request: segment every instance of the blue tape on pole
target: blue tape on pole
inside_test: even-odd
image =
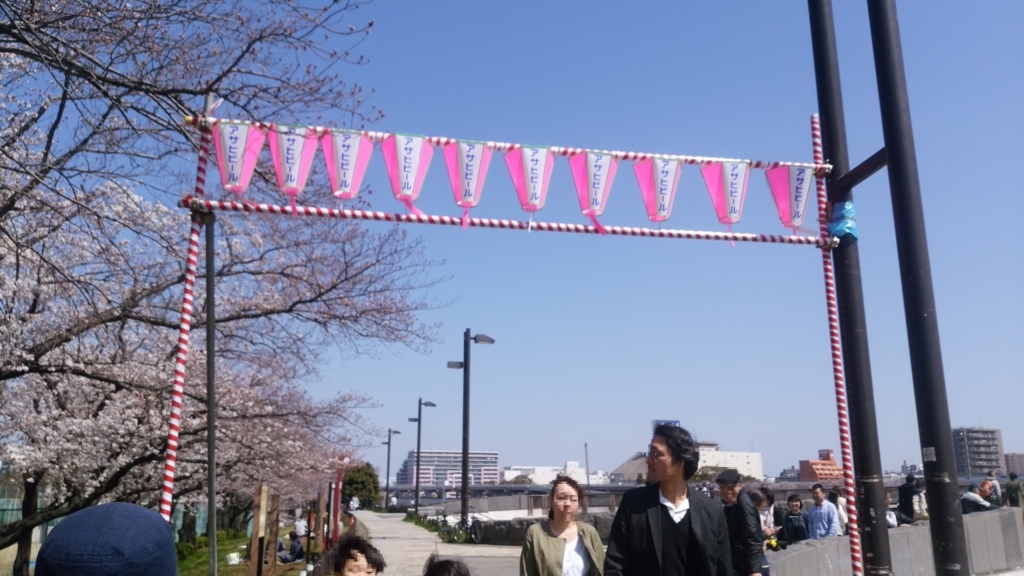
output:
[[[833,204],[832,221],[826,225],[830,235],[841,238],[850,234],[855,239],[859,237],[856,222],[856,218],[854,205],[852,201],[844,202]]]

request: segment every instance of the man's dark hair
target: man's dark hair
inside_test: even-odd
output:
[[[289,539],[293,541],[298,540],[299,538],[298,534],[294,530],[290,532],[289,533]]]
[[[357,535],[347,535],[339,541],[335,557],[334,571],[339,573],[344,571],[344,566],[348,560],[356,560],[355,554],[357,553],[365,557],[370,565],[372,565],[377,572],[382,572],[386,565],[383,557],[380,552],[365,539]]]
[[[471,576],[469,569],[463,562],[456,560],[440,560],[437,553],[433,553],[427,560],[424,566],[423,576]]]
[[[769,506],[774,505],[775,501],[774,493],[769,487],[765,486],[761,486],[759,490],[764,496]]]
[[[559,484],[566,484],[576,492],[579,501],[582,505],[584,498],[584,491],[580,484],[571,477],[563,475],[558,475],[552,484],[552,487],[550,495],[550,505],[548,517],[550,521],[554,519],[554,501],[555,491]]]
[[[759,491],[748,490],[744,490],[747,494],[755,508],[761,507],[766,503],[766,499],[763,494]]]
[[[792,494],[787,497],[787,502],[792,502],[796,501],[796,502],[800,503],[802,509],[802,501],[799,495],[797,494]]]
[[[822,492],[826,492],[823,485],[819,483],[814,483],[811,488],[812,492],[815,490],[819,490],[819,488]]]
[[[916,477],[912,474],[908,474],[906,478],[906,482],[909,483],[914,483],[916,479]]]
[[[699,451],[691,434],[684,428],[669,424],[660,424],[655,427],[653,435],[664,439],[674,464],[683,464],[684,480],[688,480],[698,471],[699,457]]]
[[[1010,472],[1009,475],[1009,477],[1011,481],[1016,480],[1018,479],[1018,475],[1014,472]]]

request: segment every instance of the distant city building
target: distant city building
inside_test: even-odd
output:
[[[567,461],[564,467],[538,466],[509,466],[504,468],[502,474],[504,482],[510,482],[516,478],[522,476],[529,477],[532,484],[548,484],[554,481],[557,476],[564,475],[572,478],[583,485],[588,484],[587,471],[579,466],[579,462],[573,461]],[[609,476],[607,472],[598,470],[590,472],[589,484],[609,484]]]
[[[967,478],[984,475],[993,470],[1000,474],[1006,470],[1003,455],[1003,447],[1000,430],[992,428],[964,427],[952,430],[955,457],[958,476]]]
[[[648,473],[646,462],[647,452],[637,452],[616,468],[609,474],[609,482],[612,484],[634,484],[639,474],[646,478]]]
[[[755,452],[732,452],[720,450],[718,443],[700,442],[698,446],[699,458],[699,468],[711,467],[715,468],[736,469],[741,475],[751,477],[760,480],[764,478],[762,460],[762,454]]]
[[[461,483],[462,451],[430,451],[424,450],[421,454],[421,468],[419,475],[421,485],[454,485]],[[499,452],[479,451],[469,451],[469,483],[474,484],[497,484],[501,477],[498,462]],[[415,484],[416,470],[416,450],[411,450],[397,473],[397,483],[408,485]]]
[[[1006,473],[1014,472],[1020,475],[1024,475],[1024,453],[1006,453],[1004,457],[1006,465]]]
[[[923,470],[921,466],[916,464],[908,464],[906,460],[904,460],[900,471],[902,475],[914,474],[916,476],[923,476]]]
[[[800,481],[800,473],[798,468],[794,467],[789,467],[781,472],[776,479],[777,482],[796,482]]]
[[[817,460],[802,460],[799,464],[799,481],[804,482],[819,482],[833,480],[841,480],[843,477],[842,469],[836,464],[833,450],[829,449],[821,449]]]

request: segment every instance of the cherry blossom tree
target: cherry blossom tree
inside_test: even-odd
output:
[[[0,528],[0,548],[19,542],[15,574],[26,574],[32,528],[107,499],[155,503],[160,486],[183,282],[188,216],[174,204],[192,186],[197,135],[181,126],[182,115],[201,109],[206,93],[224,98],[223,113],[235,117],[359,125],[378,119],[382,113],[365,103],[368,93],[340,75],[364,61],[352,52],[374,23],[355,19],[360,2],[297,0],[0,0],[0,460],[11,463],[24,491],[23,519]],[[217,221],[218,478],[224,499],[250,493],[256,480],[272,482],[277,492],[296,500],[307,499],[343,455],[353,455],[377,431],[359,415],[373,400],[345,393],[314,401],[299,383],[318,377],[317,367],[330,348],[349,356],[374,352],[380,344],[426,351],[437,328],[418,321],[418,313],[431,305],[426,295],[437,281],[420,240],[397,228],[372,231],[355,223],[224,217]],[[199,277],[179,453],[176,499],[202,498],[206,479],[204,333],[207,317]],[[272,195],[270,175],[260,172],[247,195],[255,199]],[[40,489],[46,493],[46,506],[35,506]]]

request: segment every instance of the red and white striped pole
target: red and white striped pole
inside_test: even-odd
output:
[[[191,327],[200,233],[203,227],[203,220],[193,211],[185,273],[185,283],[183,300],[181,310],[179,335],[171,401],[171,408],[160,509],[161,515],[169,522],[171,514],[174,484],[184,385]],[[194,122],[200,128],[200,142],[195,189],[194,193],[198,197],[204,197],[208,158],[212,144],[211,130],[201,118],[195,117]]]
[[[834,381],[839,425],[841,454],[848,519],[848,527],[853,574],[858,576],[863,574],[863,569],[854,484],[850,430],[840,338],[836,289],[830,247],[822,247],[822,252]],[[825,173],[818,173],[816,179],[820,232],[822,240],[828,240],[829,235],[827,227],[828,220],[825,181]],[[812,114],[811,119],[814,164],[823,165],[823,152],[820,122],[817,114]]]

